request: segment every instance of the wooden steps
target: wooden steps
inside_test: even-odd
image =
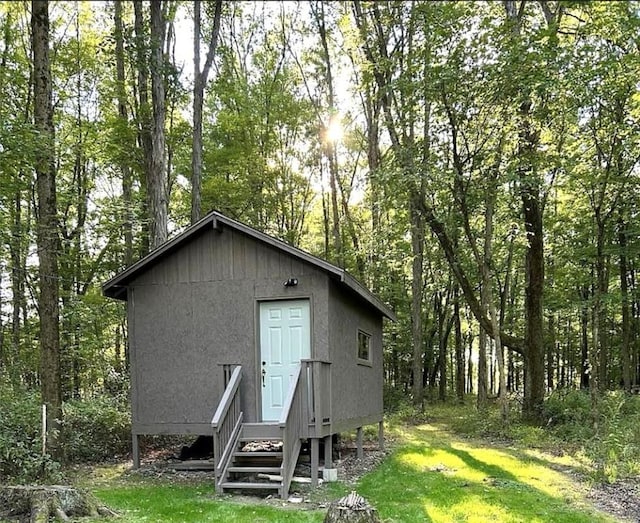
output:
[[[250,490],[260,491],[273,490],[282,491],[283,456],[282,447],[282,429],[278,424],[243,423],[237,446],[232,455],[230,463],[223,478],[220,479],[219,487],[222,492],[229,490]],[[272,476],[278,480],[271,480],[268,476]]]

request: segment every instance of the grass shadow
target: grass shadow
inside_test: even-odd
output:
[[[523,461],[511,452],[470,445],[466,442],[448,442],[441,436],[419,444],[414,440],[409,444],[400,446],[379,468],[361,480],[358,491],[377,507],[384,521],[389,522],[413,521],[436,522],[468,522],[475,521],[588,523],[613,521],[607,517],[597,513],[581,502],[581,497],[568,491],[570,482],[559,472],[551,470],[538,459]]]

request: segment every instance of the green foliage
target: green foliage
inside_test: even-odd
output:
[[[60,477],[60,465],[47,454],[42,457],[41,422],[41,404],[39,392],[24,390],[13,390],[7,387],[0,387],[0,477],[0,481],[24,483],[43,481],[57,481]],[[121,456],[130,450],[130,418],[127,399],[123,398],[100,397],[86,400],[74,400],[63,404],[64,421],[61,430],[63,454],[68,462],[94,462]]]
[[[637,476],[640,472],[640,416],[640,398],[636,396],[626,396],[623,392],[609,392],[599,399],[598,411],[599,415],[598,426],[594,429],[594,433],[585,445],[585,454],[594,462],[596,479],[614,482],[620,477]]]
[[[639,402],[637,397],[629,397],[621,393],[608,393],[597,398],[597,404],[593,405],[592,399],[586,391],[573,391],[566,393],[558,391],[553,393],[547,402],[545,408],[554,437],[578,449],[593,466],[593,474],[596,479],[613,482],[620,476],[625,476],[637,473],[640,456],[640,439],[637,428],[640,421]]]
[[[41,481],[55,481],[59,476],[59,466],[48,454],[42,455],[41,426],[41,411],[39,395],[29,391],[13,391],[4,387],[0,387],[0,442],[0,482],[20,482],[29,483]]]
[[[94,462],[111,459],[129,452],[130,446],[130,433],[131,429],[128,398],[110,398],[105,396],[88,400],[75,400],[67,402],[63,407],[64,417],[62,432],[66,459],[70,462]]]

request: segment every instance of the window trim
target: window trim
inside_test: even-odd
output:
[[[356,358],[358,365],[373,366],[372,349],[372,335],[364,330],[359,328],[356,335]],[[367,340],[368,349],[367,358],[365,359],[361,357],[360,350],[360,345],[361,335]]]

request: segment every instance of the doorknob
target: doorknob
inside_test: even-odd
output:
[[[263,389],[266,386],[265,383],[266,370],[264,368],[262,371],[262,383]]]

